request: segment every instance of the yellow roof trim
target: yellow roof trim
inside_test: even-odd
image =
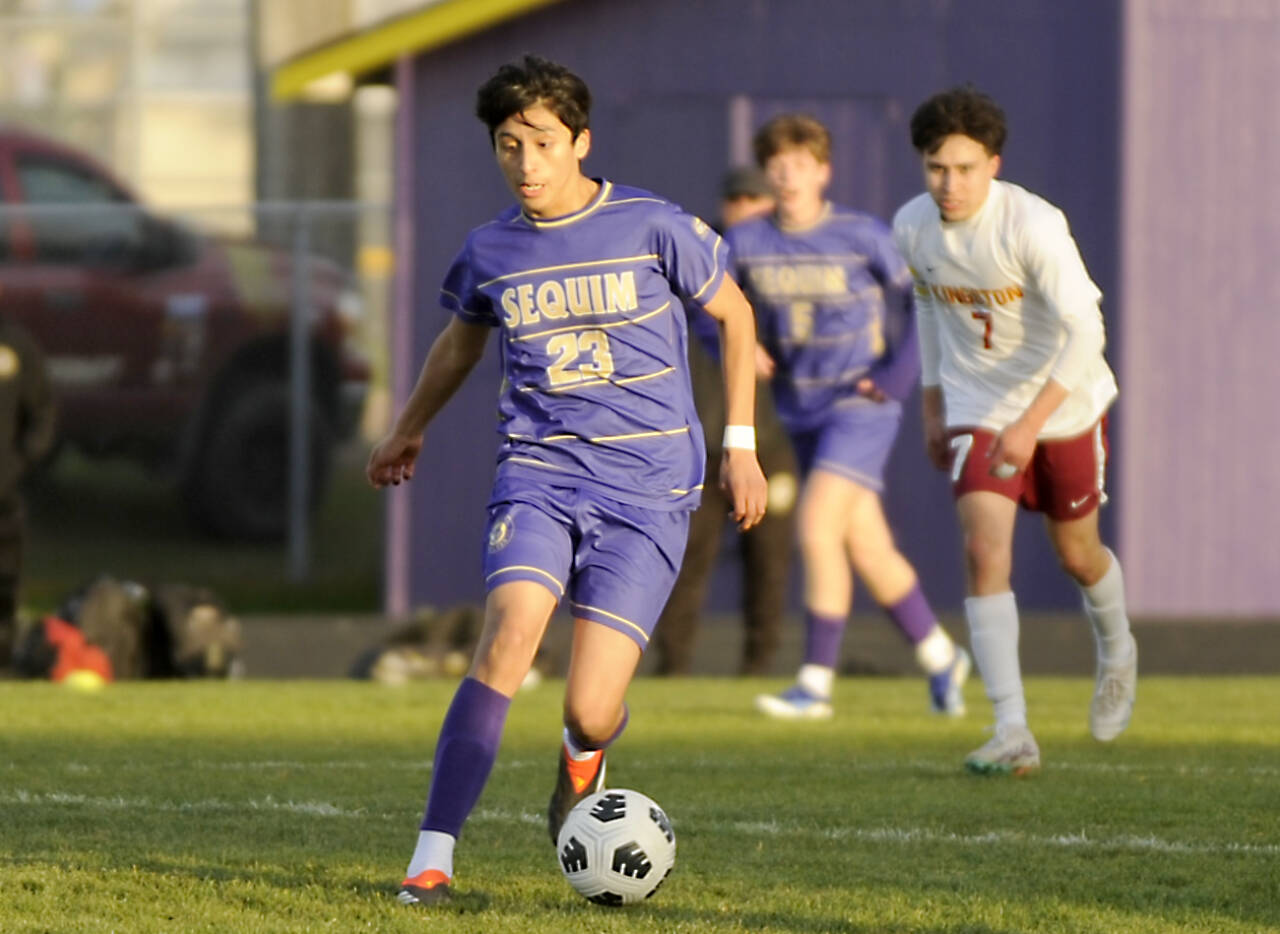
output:
[[[560,0],[443,0],[424,9],[395,18],[356,34],[334,41],[286,61],[275,69],[272,78],[272,97],[277,100],[289,100],[299,97],[310,83],[337,72],[355,75],[387,65],[403,54],[424,52]]]

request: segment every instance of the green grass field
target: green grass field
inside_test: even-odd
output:
[[[1085,725],[1090,683],[1082,679],[1029,679],[1026,688],[1045,768],[1028,780],[983,779],[961,772],[962,755],[980,743],[989,707],[973,686],[968,719],[951,721],[929,716],[918,680],[867,678],[838,684],[839,716],[828,723],[784,725],[751,713],[753,694],[781,681],[639,679],[631,690],[632,726],[610,756],[611,785],[641,789],[667,808],[679,838],[676,869],[653,901],[634,909],[605,909],[582,901],[560,877],[541,815],[554,775],[562,684],[552,680],[516,698],[495,772],[458,848],[458,898],[429,917],[396,904],[393,895],[415,839],[436,731],[454,684],[434,681],[396,689],[355,682],[132,683],[88,695],[50,684],[0,682],[0,930],[7,932],[596,932],[1054,932],[1257,932],[1280,930],[1280,678],[1145,679],[1131,731],[1108,747],[1090,740]]]

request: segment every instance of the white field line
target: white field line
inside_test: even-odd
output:
[[[371,816],[363,809],[346,809],[324,802],[302,802],[277,800],[273,797],[235,801],[210,799],[188,802],[163,802],[141,797],[109,796],[97,796],[74,793],[54,792],[39,793],[18,790],[11,793],[0,795],[0,805],[34,806],[51,805],[59,807],[82,806],[105,811],[138,811],[172,813],[216,813],[283,812],[325,817],[365,818]]]
[[[381,760],[340,759],[316,761],[296,760],[174,760],[168,763],[144,762],[135,765],[150,772],[158,768],[210,771],[246,771],[371,770],[429,772],[433,766],[430,760]],[[1075,772],[1124,775],[1156,774],[1192,777],[1237,776],[1280,778],[1280,766],[1258,766],[1238,767],[1209,764],[1141,764],[1058,761],[1043,766],[1042,773]],[[931,759],[927,760],[888,760],[873,762],[839,762],[840,773],[922,772],[932,774],[961,774],[958,760]],[[731,771],[754,766],[757,760],[722,758],[671,758],[647,757],[642,760],[647,768],[663,767]],[[552,769],[553,753],[544,758],[505,760],[499,757],[495,770]],[[64,767],[69,772],[84,774],[109,771],[117,775],[130,767],[130,763],[112,763],[108,766],[69,761]],[[6,770],[16,770],[17,766],[11,762]]]
[[[1125,835],[1095,838],[1084,832],[1042,835],[1003,830],[974,834],[962,834],[915,827],[857,827],[851,826],[801,827],[775,821],[761,822],[716,823],[713,833],[726,832],[756,838],[764,837],[859,841],[908,845],[946,844],[989,848],[993,846],[1118,851],[1156,852],[1180,855],[1241,855],[1280,856],[1280,844],[1222,843],[1188,843],[1151,836]],[[100,810],[189,813],[283,812],[314,817],[407,820],[408,814],[374,814],[362,808],[345,808],[326,802],[277,800],[271,796],[243,801],[212,799],[188,802],[157,802],[143,797],[97,796],[57,792],[43,793],[21,791],[0,795],[0,805],[32,807],[51,806],[82,806]],[[485,823],[541,825],[545,818],[542,814],[479,807],[469,819]],[[676,822],[677,830],[696,833],[700,822],[697,817]]]
[[[797,828],[770,822],[735,822],[729,826],[736,831],[756,836],[799,836],[836,840],[854,839],[862,841],[907,844],[931,844],[944,843],[986,847],[997,845],[1026,846],[1041,848],[1072,848],[1106,850],[1152,851],[1175,854],[1198,855],[1246,854],[1271,856],[1280,855],[1280,844],[1252,844],[1231,842],[1211,844],[1201,844],[1164,840],[1154,836],[1123,835],[1111,837],[1092,837],[1083,831],[1069,834],[1039,835],[1000,830],[977,834],[959,834],[922,828],[857,828],[851,827]]]
[[[1140,776],[1149,774],[1182,776],[1194,778],[1223,776],[1280,777],[1280,766],[1251,766],[1241,767],[1201,764],[1172,763],[1168,764],[1137,764],[1098,762],[1078,762],[1055,760],[1042,766],[1040,773],[1075,772]],[[832,767],[842,773],[920,773],[961,776],[964,770],[958,757],[943,759],[884,760],[872,762],[848,762],[832,760]],[[648,767],[661,765],[689,770],[734,771],[756,767],[758,760],[722,758],[662,759],[650,757],[643,760]]]

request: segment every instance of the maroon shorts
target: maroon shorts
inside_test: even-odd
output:
[[[1082,518],[1106,501],[1105,476],[1109,449],[1106,415],[1091,430],[1072,438],[1038,442],[1028,468],[1006,480],[991,474],[992,464],[987,455],[994,445],[998,433],[984,428],[959,428],[950,430],[950,471],[953,493],[956,498],[974,491],[991,491],[1010,498],[1028,510],[1040,512],[1055,520],[1062,521]]]

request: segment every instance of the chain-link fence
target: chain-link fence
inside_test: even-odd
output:
[[[84,171],[29,172],[22,185],[29,203],[0,202],[0,315],[25,327],[47,356],[59,412],[57,454],[39,472],[29,496],[32,543],[28,563],[28,600],[46,604],[60,588],[102,572],[137,578],[183,577],[255,594],[272,609],[305,608],[354,567],[353,553],[378,553],[381,518],[375,500],[364,500],[359,523],[343,501],[363,496],[356,476],[370,437],[386,422],[386,330],[391,262],[388,206],[344,201],[270,203],[160,214],[126,202]],[[375,609],[381,573],[377,558],[367,562],[366,601],[335,595],[333,603]]]

